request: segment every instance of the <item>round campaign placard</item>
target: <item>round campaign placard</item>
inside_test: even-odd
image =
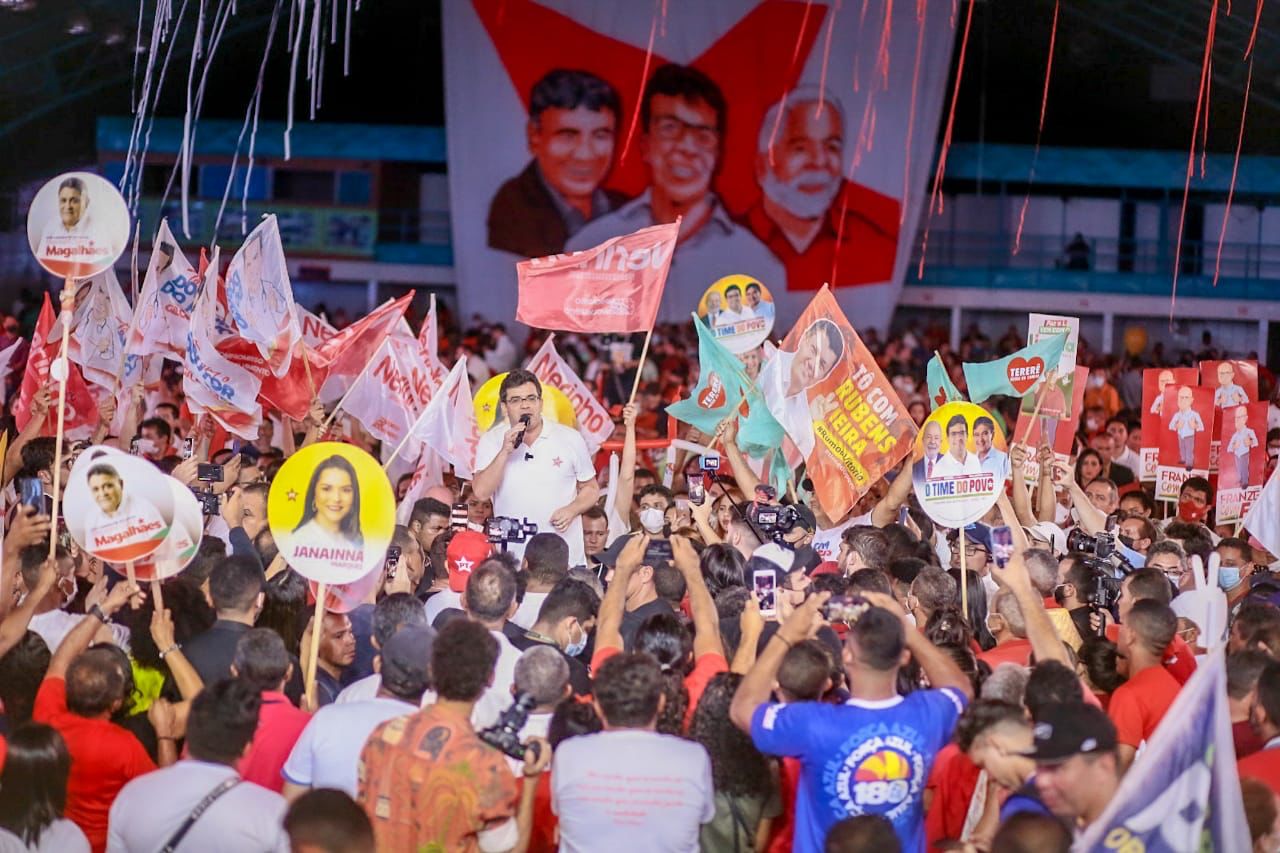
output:
[[[771,294],[763,284],[750,276],[734,274],[719,279],[708,288],[698,304],[697,314],[709,327],[719,342],[736,355],[759,347],[773,330],[775,310]]]
[[[978,405],[966,402],[951,402],[936,410],[926,419],[916,439],[911,472],[914,490],[924,510],[936,523],[949,528],[960,528],[981,518],[995,503],[1009,474],[1009,462],[1004,434],[989,413]]]
[[[127,207],[118,190],[101,176],[86,172],[68,172],[51,179],[37,192],[28,211],[27,230],[30,249],[43,268],[59,277],[86,278],[111,267],[123,252],[129,240],[130,221]]]
[[[308,579],[328,584],[350,583],[362,577],[383,561],[394,531],[396,506],[391,485],[379,464],[369,454],[353,446],[335,442],[322,442],[302,448],[286,461],[272,482],[268,497],[268,515],[271,531],[280,553],[289,566]]]
[[[200,505],[189,488],[171,477],[166,477],[172,497],[174,512],[168,535],[161,544],[151,555],[135,563],[135,578],[139,581],[162,580],[179,574],[198,553],[203,533],[203,520]]]
[[[69,476],[64,498],[64,512],[70,535],[87,552],[111,564],[120,565],[133,561],[135,566],[161,547],[170,533],[177,506],[171,479],[149,462],[108,446],[94,446],[85,450],[78,456]]]
[[[478,430],[482,433],[488,431],[494,424],[501,412],[499,396],[500,385],[507,374],[501,373],[490,378],[478,389],[473,398]],[[563,426],[576,427],[576,415],[572,403],[560,389],[545,383],[541,383],[543,400],[542,416]]]

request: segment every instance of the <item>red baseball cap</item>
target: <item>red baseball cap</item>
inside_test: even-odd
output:
[[[446,566],[448,573],[450,590],[463,593],[472,570],[492,554],[492,546],[485,535],[471,530],[463,530],[454,535],[448,546],[446,553]]]

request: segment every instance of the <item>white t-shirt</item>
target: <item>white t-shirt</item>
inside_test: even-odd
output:
[[[956,476],[982,473],[984,469],[981,464],[976,453],[968,453],[962,463],[949,453],[945,453],[934,465],[933,472],[935,478]]]
[[[462,609],[462,594],[447,588],[434,594],[425,602],[424,609],[428,626],[433,625],[436,618],[446,609]]]
[[[534,736],[546,738],[548,733],[550,724],[553,714],[549,713],[531,713],[519,733],[520,742],[525,742]],[[516,778],[522,778],[524,763],[509,756],[505,757]]]
[[[596,475],[591,456],[581,435],[575,430],[544,419],[541,431],[532,445],[523,444],[507,458],[502,480],[493,498],[493,515],[527,520],[537,525],[538,532],[555,532],[551,524],[551,513],[575,501],[579,483],[594,479]],[[501,452],[505,431],[497,427],[482,435],[477,446],[476,470],[485,470]],[[569,545],[569,565],[586,565],[581,519],[579,515],[561,535]],[[522,558],[525,543],[511,543],[508,551]]]
[[[110,809],[107,853],[135,853],[160,850],[185,821],[195,806],[228,777],[235,776],[235,769],[224,765],[184,758],[172,766],[157,770],[134,779],[123,788]],[[182,851],[234,850],[239,851],[290,851],[290,845],[282,823],[288,804],[281,795],[250,782],[240,782],[212,803],[190,830],[176,849]]]
[[[499,715],[513,703],[515,698],[511,691],[514,680],[514,672],[515,666],[522,652],[513,645],[502,632],[490,630],[491,635],[499,642],[499,657],[495,665],[493,682],[474,706],[471,718],[472,725],[477,731],[497,723]]]
[[[710,759],[701,744],[646,730],[615,730],[570,738],[561,743],[554,756],[552,768],[552,811],[558,815],[561,853],[580,851],[698,851],[700,826],[713,820],[716,811]]]
[[[516,612],[509,621],[529,631],[535,623],[539,612],[549,593],[545,592],[526,592],[524,598]]]
[[[0,828],[0,853],[83,853],[88,853],[91,849],[86,837],[76,824],[64,817],[54,821],[41,832],[38,844],[28,847],[17,835]]]
[[[871,525],[871,513],[852,517],[843,523],[831,528],[818,530],[810,545],[823,561],[834,561],[838,558],[843,532],[854,525]]]
[[[65,638],[87,615],[77,614],[58,609],[33,616],[29,624],[29,629],[42,637],[51,652],[55,652]],[[123,649],[128,650],[130,635],[127,627],[114,623],[107,623],[110,627],[115,643]]]
[[[412,703],[388,697],[328,705],[317,711],[300,735],[282,769],[282,775],[289,783],[316,788],[338,788],[355,797],[357,792],[357,764],[366,740],[376,727],[385,721],[412,713],[418,709]]]

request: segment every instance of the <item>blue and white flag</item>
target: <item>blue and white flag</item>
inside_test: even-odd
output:
[[[1077,853],[1111,853],[1118,850],[1133,850],[1148,853],[1185,853],[1189,851],[1218,851],[1225,853],[1252,850],[1237,771],[1226,692],[1225,651],[1220,645],[1203,658],[1203,662],[1183,688],[1122,782],[1107,809],[1080,837],[1072,848]]]

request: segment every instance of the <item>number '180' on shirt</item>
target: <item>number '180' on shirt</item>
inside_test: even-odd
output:
[[[753,714],[751,732],[754,743],[763,753],[800,758],[802,769],[796,804],[794,850],[820,853],[830,827],[843,818],[866,814],[883,816],[892,823],[905,851],[919,853],[925,849],[922,797],[936,753],[949,742],[954,727],[967,702],[963,693],[946,687],[939,690],[925,690],[881,701],[851,700],[843,705],[809,702],[760,705]]]

